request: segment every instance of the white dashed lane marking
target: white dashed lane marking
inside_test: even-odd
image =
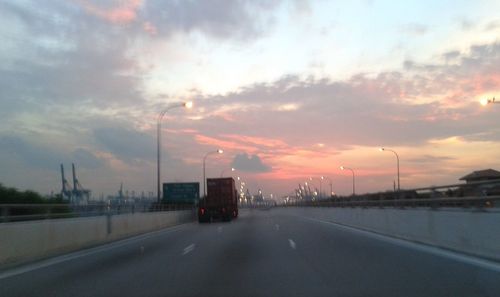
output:
[[[182,255],[185,255],[191,252],[195,249],[195,244],[192,244],[190,245],[185,248],[184,249]]]

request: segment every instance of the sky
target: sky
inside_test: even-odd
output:
[[[251,192],[261,189],[265,194],[286,195],[313,176],[313,186],[319,187],[319,175],[331,179],[333,191],[346,196],[351,192],[351,173],[339,169],[341,165],[355,169],[357,193],[391,190],[396,176],[396,159],[392,153],[377,150],[382,146],[398,152],[401,162],[401,187],[405,189],[453,183],[471,171],[490,168],[500,170],[500,105],[480,106],[478,100],[500,95],[500,1],[382,1],[374,0],[342,1],[188,0],[184,1],[104,0],[0,0],[0,183],[24,190],[29,189],[47,194],[61,191],[59,166],[63,162],[68,176],[72,163],[76,163],[78,180],[96,196],[116,194],[122,182],[125,190],[148,193],[156,190],[156,123],[159,113],[172,104],[193,100],[193,109],[176,108],[169,111],[162,121],[162,181],[175,182],[201,181],[203,156],[220,148],[224,153],[207,156],[207,177],[219,177],[222,171],[245,181]],[[323,189],[330,186],[324,180]]]

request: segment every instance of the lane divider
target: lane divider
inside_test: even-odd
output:
[[[296,249],[296,244],[292,239],[288,239],[290,247],[293,249]]]

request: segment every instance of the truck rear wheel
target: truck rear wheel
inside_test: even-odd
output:
[[[209,216],[199,216],[198,219],[199,223],[210,223],[211,221],[211,217]]]

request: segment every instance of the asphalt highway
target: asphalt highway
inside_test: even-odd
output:
[[[400,244],[396,241],[326,222],[304,217],[292,210],[284,209],[242,211],[239,218],[229,223],[219,222],[208,224],[189,223],[134,238],[21,267],[0,274],[0,297],[19,296],[190,296],[500,296],[500,267],[494,263],[490,265],[477,265],[472,261],[461,261],[459,257],[451,257],[411,244]]]

